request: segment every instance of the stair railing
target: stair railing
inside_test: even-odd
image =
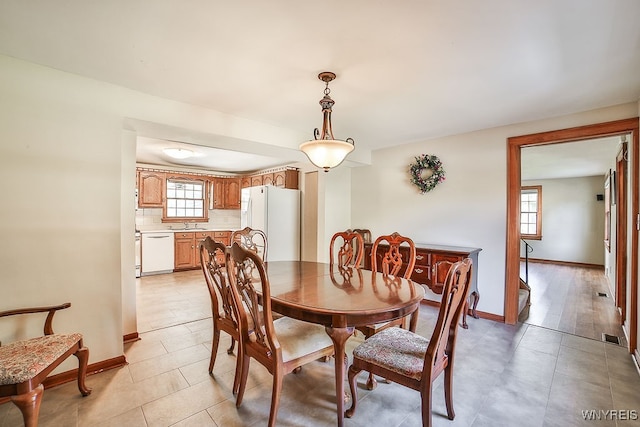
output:
[[[532,252],[533,252],[533,247],[529,244],[523,239],[521,239],[525,246],[525,277],[524,281],[528,286],[528,254]]]

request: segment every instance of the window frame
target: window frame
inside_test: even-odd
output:
[[[164,200],[162,212],[162,223],[173,223],[196,222],[208,222],[209,205],[208,202],[208,180],[205,178],[200,179],[196,178],[192,175],[172,174],[166,176],[164,193]],[[188,199],[191,200],[202,200],[203,206],[202,216],[198,217],[194,216],[182,216],[180,217],[167,215],[169,200],[168,194],[170,181],[188,184],[197,184],[202,186],[202,199]]]
[[[542,240],[542,185],[533,185],[531,186],[521,186],[520,191],[519,215],[518,220],[519,224],[520,236],[522,239],[535,240]],[[536,225],[536,234],[530,234],[522,233],[522,220],[521,222],[522,214],[522,195],[526,193],[537,193]]]

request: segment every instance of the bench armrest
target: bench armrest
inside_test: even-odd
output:
[[[54,334],[52,326],[53,317],[56,311],[68,308],[72,305],[68,302],[63,304],[55,306],[27,308],[4,311],[0,312],[0,318],[3,317],[15,315],[37,313],[44,312],[48,312],[47,318],[46,318],[44,326],[44,335],[50,335]]]

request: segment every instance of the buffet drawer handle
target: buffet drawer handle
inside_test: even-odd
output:
[[[416,259],[419,260],[425,259],[424,258],[424,256],[420,255],[416,255]]]
[[[423,273],[424,271],[424,270],[419,268],[415,268],[414,271],[419,274]]]

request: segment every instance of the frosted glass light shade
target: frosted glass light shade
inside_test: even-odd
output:
[[[165,154],[173,158],[180,159],[185,159],[193,156],[194,155],[193,151],[187,149],[179,148],[166,148],[163,150]]]
[[[304,152],[311,162],[319,168],[323,168],[326,172],[331,168],[335,167],[342,163],[348,154],[354,150],[354,144],[345,141],[329,139],[319,139],[305,142],[300,145],[299,149]]]

